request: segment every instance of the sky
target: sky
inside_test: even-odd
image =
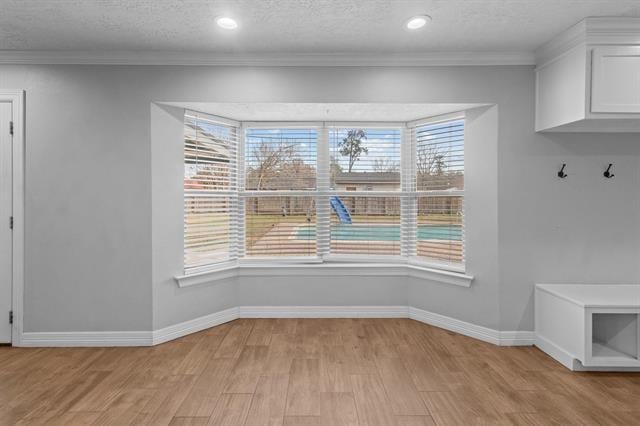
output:
[[[251,128],[246,130],[245,160],[247,168],[257,166],[255,157],[250,153],[262,143],[289,144],[296,145],[296,157],[315,167],[316,163],[318,130],[311,128]],[[368,153],[362,153],[353,168],[352,172],[363,172],[399,170],[400,162],[401,128],[364,128],[367,138],[362,145],[368,149]],[[421,126],[415,130],[418,136],[417,150],[432,149],[443,155],[449,171],[463,171],[464,165],[464,120],[458,120],[448,123],[439,123]],[[329,142],[330,158],[341,166],[343,171],[347,171],[349,159],[339,153],[339,142],[346,137],[349,128],[331,128],[329,132]],[[229,127],[199,119],[199,127],[219,139],[228,140],[234,137],[233,132]],[[189,126],[185,126],[185,135],[190,138],[190,133],[196,133]],[[217,143],[217,149],[225,149]],[[382,162],[384,170],[379,169]],[[188,123],[191,118],[186,117]],[[378,167],[374,167],[377,161]]]
[[[290,128],[248,129],[246,135],[247,139],[245,152],[247,166],[254,166],[256,159],[251,157],[250,152],[262,143],[281,143],[286,145],[295,144],[298,158],[302,159],[308,164],[315,164],[318,132],[314,129]],[[368,153],[363,153],[353,168],[352,172],[373,172],[375,161],[384,162],[385,167],[395,166],[398,171],[400,164],[401,129],[397,128],[382,129],[378,128],[364,128],[367,138],[362,145],[368,149]],[[439,124],[424,126],[418,129],[419,138],[417,146],[418,150],[428,145],[444,155],[450,153],[456,157],[449,160],[451,169],[461,170],[463,166],[462,152],[464,147],[463,128],[463,121],[459,120],[448,125],[450,129],[455,130],[449,135],[443,135],[447,126]],[[348,168],[349,157],[339,154],[339,144],[346,136],[349,128],[332,128],[329,132],[329,149],[332,160],[340,165],[345,172]]]

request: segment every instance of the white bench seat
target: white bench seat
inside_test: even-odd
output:
[[[572,370],[597,370],[640,371],[640,285],[561,284],[537,284],[535,290],[535,322],[536,346]]]

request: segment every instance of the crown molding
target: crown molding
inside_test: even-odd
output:
[[[284,54],[222,54],[199,52],[161,51],[51,51],[21,50],[0,50],[0,65],[36,65],[53,64],[86,65],[166,65],[193,66],[368,66],[484,66],[511,65],[535,65],[535,58],[532,52],[436,52],[405,54]]]
[[[615,44],[619,45],[640,44],[640,18],[630,17],[589,17],[577,23],[537,49],[535,53],[536,64],[540,68],[578,46]]]

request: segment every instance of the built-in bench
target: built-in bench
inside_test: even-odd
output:
[[[537,284],[535,290],[535,322],[536,346],[572,370],[601,370],[640,371],[640,285]]]

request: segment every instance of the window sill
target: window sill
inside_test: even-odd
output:
[[[409,264],[405,267],[408,268],[407,275],[411,277],[433,281],[445,284],[455,285],[465,287],[470,287],[474,279],[474,276],[470,276],[463,272],[444,270]]]
[[[197,285],[210,284],[214,282],[231,278],[238,276],[238,265],[235,261],[216,266],[216,268],[202,270],[174,277],[179,287],[188,287]]]
[[[175,277],[178,287],[187,287],[197,285],[212,284],[218,281],[236,277],[245,277],[294,276],[393,276],[400,277],[404,276],[464,287],[470,287],[474,277],[461,272],[456,272],[409,264],[389,263],[339,263],[293,264],[263,263],[241,264],[234,263],[214,269]]]

